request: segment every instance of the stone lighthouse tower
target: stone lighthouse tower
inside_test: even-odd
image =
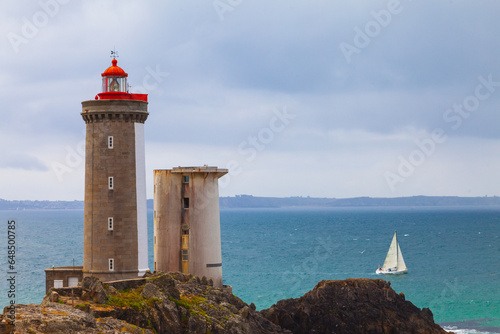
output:
[[[112,65],[102,73],[102,91],[92,100],[82,102],[82,116],[86,125],[85,182],[83,276],[96,276],[104,281],[142,276],[148,268],[147,215],[146,202],[144,124],[148,116],[147,107],[147,94],[128,94],[127,83],[128,74],[121,68],[117,66],[117,59],[112,59]]]

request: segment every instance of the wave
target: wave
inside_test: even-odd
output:
[[[492,331],[481,331],[474,329],[461,329],[455,326],[443,326],[442,328],[447,331],[450,331],[456,334],[496,334],[500,333],[500,331],[490,332]]]

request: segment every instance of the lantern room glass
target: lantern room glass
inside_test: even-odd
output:
[[[126,77],[116,76],[106,76],[102,78],[102,92],[127,92],[127,84]]]

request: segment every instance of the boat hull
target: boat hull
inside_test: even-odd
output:
[[[376,274],[383,275],[398,275],[407,274],[408,272],[408,270],[390,270],[377,269],[376,272]]]

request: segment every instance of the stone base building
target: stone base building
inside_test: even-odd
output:
[[[72,287],[77,286],[83,279],[83,266],[68,266],[64,267],[54,267],[45,269],[46,283],[45,281],[46,293],[53,287],[55,288],[68,287]]]

